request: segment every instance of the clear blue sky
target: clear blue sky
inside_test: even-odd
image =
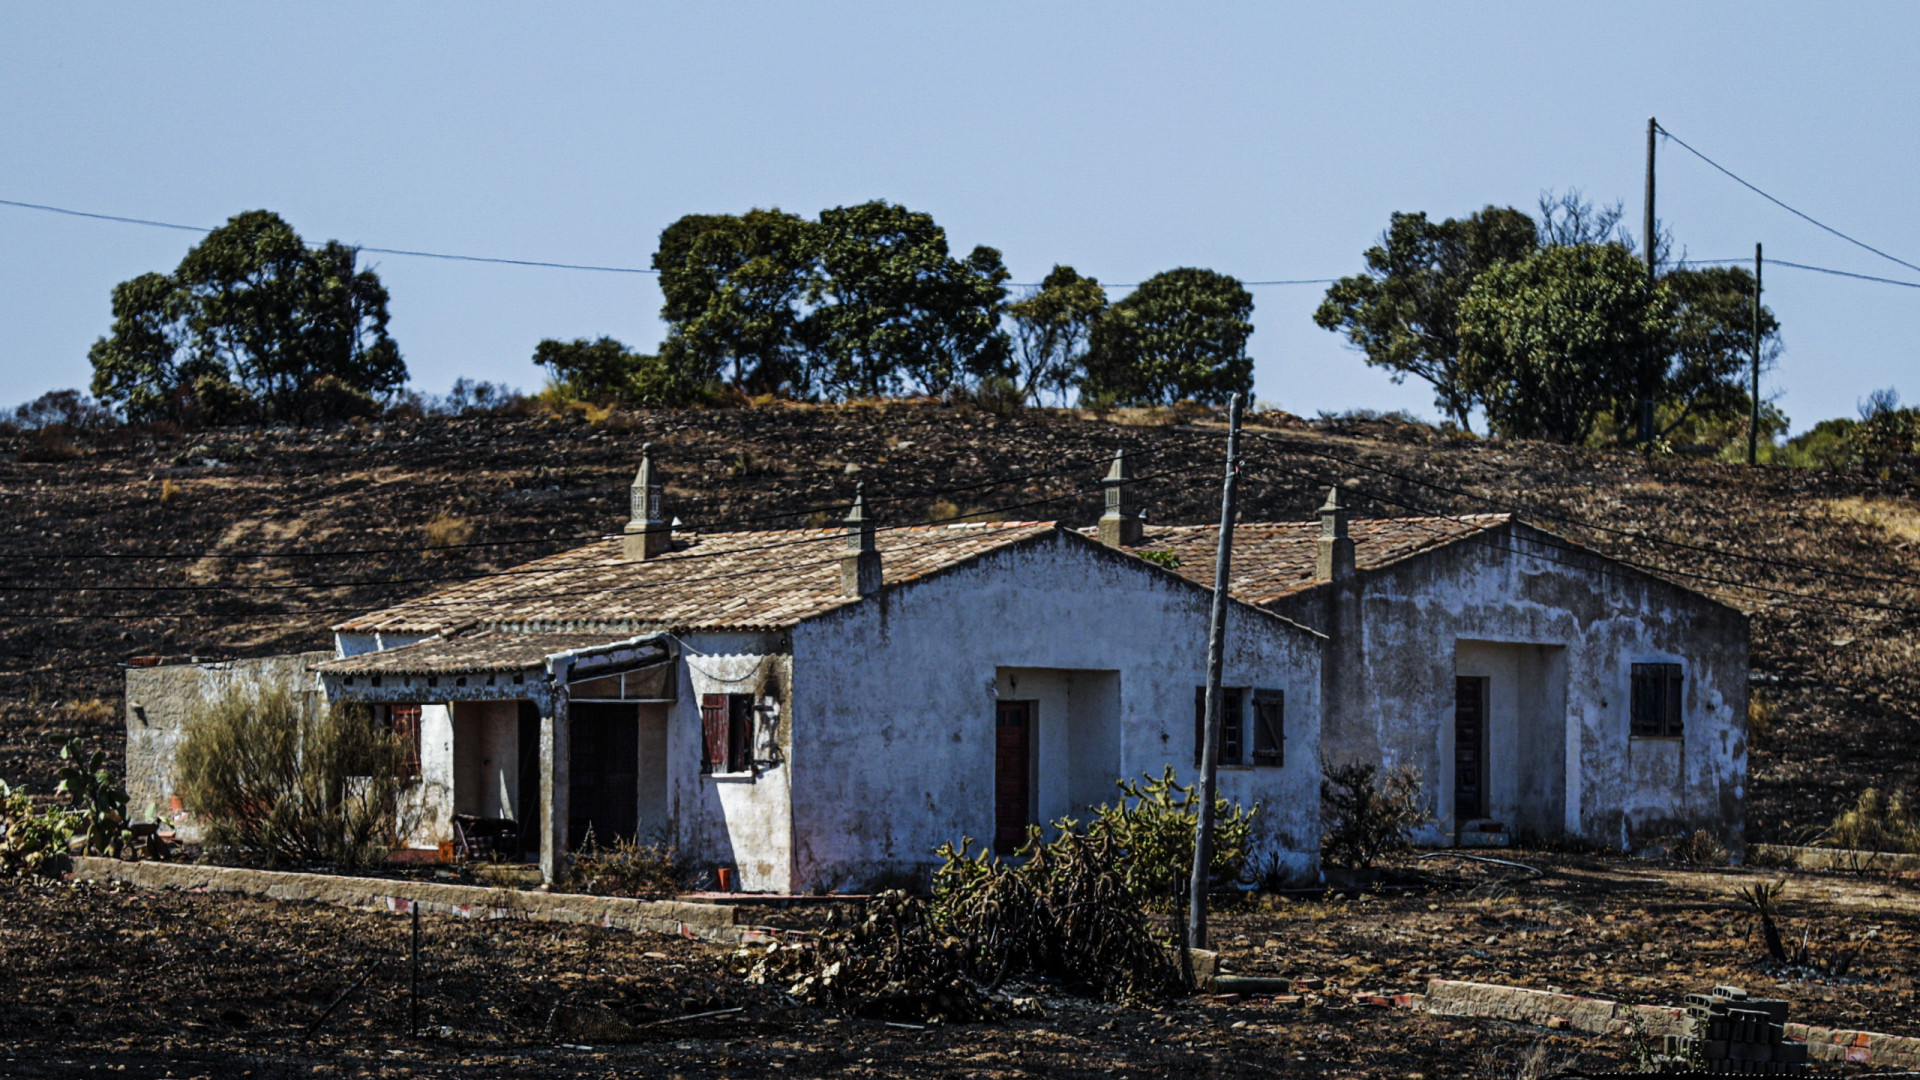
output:
[[[775,206],[799,213],[880,197],[933,213],[959,251],[981,242],[1001,248],[1016,281],[1036,281],[1057,261],[1118,284],[1188,264],[1256,280],[1350,274],[1395,209],[1459,216],[1490,202],[1531,208],[1542,189],[1576,186],[1639,219],[1646,117],[1805,211],[1909,261],[1920,263],[1912,185],[1920,155],[1920,6],[1887,4],[1141,5],[1128,4],[174,5],[12,4],[0,10],[0,198],[206,226],[259,206],[284,214],[307,239],[539,260],[646,266],[660,229],[683,214]],[[419,389],[443,392],[457,375],[537,386],[529,355],[539,338],[609,334],[645,348],[660,338],[657,289],[643,277],[375,256],[392,294],[393,329]],[[87,382],[86,348],[108,328],[110,287],[143,271],[172,269],[192,235],[0,208],[0,404]],[[1920,292],[1778,268],[1766,277],[1787,350],[1768,384],[1799,430],[1890,384],[1920,399],[1910,325]],[[1920,280],[1765,203],[1667,143],[1660,165],[1660,215],[1694,257],[1749,256],[1757,239],[1780,259]],[[1256,394],[1296,413],[1362,407],[1433,410],[1423,385],[1396,386],[1310,320],[1318,286],[1256,289]]]

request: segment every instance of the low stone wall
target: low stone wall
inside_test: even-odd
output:
[[[1815,1061],[1846,1062],[1885,1066],[1920,1067],[1920,1038],[1895,1036],[1876,1033],[1819,1027],[1790,1022],[1785,1025],[1786,1038],[1806,1041],[1810,1058]]]
[[[776,931],[735,924],[736,909],[727,905],[551,893],[401,880],[259,870],[157,862],[132,862],[87,856],[73,860],[75,880],[124,883],[139,888],[239,894],[272,899],[328,903],[364,909],[406,912],[417,906],[423,911],[472,918],[564,923],[659,933],[730,943],[772,940]]]
[[[1920,871],[1920,855],[1819,847],[1778,845],[1753,845],[1748,852],[1748,864],[1762,867],[1770,865],[1806,870],[1840,870],[1854,872],[1885,872],[1904,873]]]
[[[1688,1015],[1683,1007],[1629,1005],[1609,1000],[1502,985],[1436,979],[1430,980],[1422,1005],[1427,1012],[1442,1015],[1492,1018],[1599,1034],[1624,1034],[1630,1027],[1635,1033],[1655,1037],[1689,1032]]]

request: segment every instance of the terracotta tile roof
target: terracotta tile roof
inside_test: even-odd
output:
[[[600,640],[656,629],[758,631],[781,629],[856,601],[840,592],[840,561],[845,541],[844,529],[832,528],[677,536],[674,551],[642,562],[622,559],[620,538],[613,537],[459,585],[333,626],[343,632],[435,633],[450,627],[475,625],[519,632],[605,634]],[[887,586],[914,580],[1004,547],[1057,531],[1054,522],[993,522],[882,529],[875,534]]]
[[[610,643],[622,638],[608,634],[507,634],[491,631],[480,631],[447,638],[437,637],[407,645],[318,663],[313,669],[329,674],[418,674],[518,672],[542,666],[548,655]]]
[[[1318,520],[1297,522],[1243,523],[1235,525],[1230,586],[1233,595],[1255,605],[1313,586],[1320,528]],[[1349,535],[1354,541],[1357,568],[1374,569],[1453,543],[1507,523],[1510,514],[1489,514],[1458,517],[1360,519],[1349,521]],[[1145,527],[1145,543],[1129,549],[1133,553],[1173,550],[1180,559],[1175,571],[1211,589],[1219,526],[1150,526]]]

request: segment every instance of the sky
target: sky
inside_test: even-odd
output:
[[[1647,118],[1795,208],[1892,255],[1920,265],[1920,224],[1909,189],[1920,161],[1920,6],[1819,4],[1129,4],[650,4],[4,5],[0,21],[0,199],[208,227],[255,207],[282,214],[308,241],[619,267],[647,267],[661,230],[682,215],[775,206],[804,215],[880,197],[934,215],[958,254],[982,243],[1001,249],[1015,282],[1037,282],[1057,262],[1121,286],[1178,266],[1206,267],[1256,282],[1352,274],[1395,210],[1458,217],[1490,203],[1532,209],[1542,191],[1576,188],[1641,220]],[[610,335],[647,350],[662,337],[657,286],[648,276],[367,255],[391,292],[392,329],[418,390],[438,394],[460,376],[536,389],[543,378],[529,360],[539,339]],[[87,348],[109,329],[112,285],[178,264],[195,234],[0,207],[0,405],[88,383]],[[1801,431],[1889,385],[1920,401],[1909,324],[1920,290],[1769,266],[1765,300],[1783,323],[1783,354],[1763,385]],[[1789,215],[1665,140],[1657,158],[1659,215],[1691,258],[1750,258],[1757,240],[1772,258],[1919,282],[1920,276]],[[1310,319],[1324,285],[1255,286],[1255,392],[1261,401],[1303,415],[1365,407],[1435,416],[1430,389],[1414,380],[1400,386]]]

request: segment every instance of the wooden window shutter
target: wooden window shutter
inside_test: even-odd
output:
[[[1284,691],[1277,689],[1256,688],[1253,692],[1254,702],[1253,718],[1255,723],[1252,763],[1257,766],[1284,766]]]
[[[422,742],[422,706],[418,704],[397,704],[389,707],[388,718],[390,731],[397,737],[400,744],[400,759],[397,773],[404,778],[417,778],[421,772]]]
[[[702,694],[700,707],[703,732],[702,774],[725,771],[727,767],[730,719],[729,712],[729,696],[724,694]]]

